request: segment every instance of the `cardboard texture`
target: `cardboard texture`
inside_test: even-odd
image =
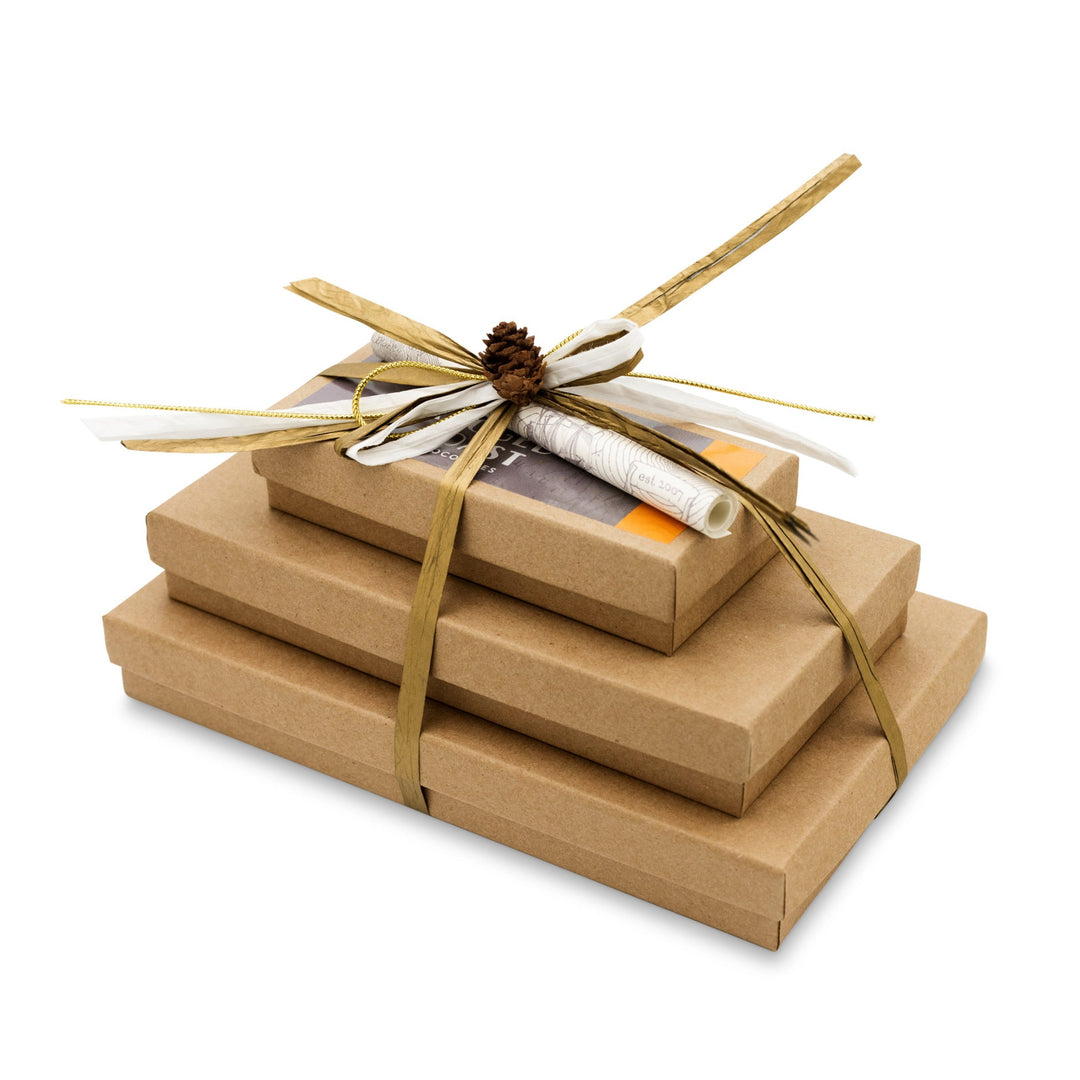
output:
[[[424,783],[433,815],[768,948],[775,949],[863,831],[894,793],[890,754],[862,689],[850,694],[741,820],[445,706],[432,702],[422,741]],[[160,577],[104,618],[110,658],[124,669],[126,689],[132,696],[399,801],[391,766],[396,687],[169,599]],[[919,594],[912,602],[909,628],[879,662],[912,762],[918,759],[965,693],[983,653],[986,619],[978,612]]]
[[[747,514],[739,512],[728,537],[712,540],[686,528],[668,542],[653,537],[669,537],[672,520],[646,506],[628,514],[619,527],[482,481],[484,474],[470,487],[450,573],[669,654],[775,554],[775,548]],[[421,458],[370,469],[338,455],[329,442],[253,452],[253,466],[266,480],[271,506],[417,561],[423,559],[437,487],[446,471]],[[722,439],[757,453],[741,456],[752,463],[758,453],[764,456],[744,473],[737,455],[713,456],[787,511],[795,506],[799,459],[789,453],[687,424],[678,426],[705,436],[702,445]],[[506,435],[495,468],[512,468],[528,451],[514,435]],[[287,408],[333,382],[316,378],[279,405]],[[554,467],[572,471],[590,487],[611,489],[557,458]],[[535,464],[553,466],[550,454]],[[367,359],[369,348],[348,359]],[[629,531],[641,527],[649,536]],[[543,482],[534,489],[542,497]]]
[[[788,564],[774,559],[670,658],[471,583],[450,579],[443,601],[429,691],[433,698],[735,815],[741,814],[857,682],[857,672],[839,631]],[[170,500],[147,517],[150,556],[167,571],[170,591],[181,600],[389,681],[397,681],[418,567],[414,562],[267,508],[260,482],[240,459],[232,459]],[[819,540],[814,557],[857,619],[876,656],[902,631],[907,603],[915,589],[919,552],[915,544],[820,515],[806,515]]]

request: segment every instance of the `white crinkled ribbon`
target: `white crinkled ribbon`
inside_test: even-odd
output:
[[[855,468],[848,459],[822,445],[736,409],[689,394],[663,382],[649,382],[620,378],[609,382],[580,387],[568,388],[567,392],[610,405],[620,411],[639,409],[655,412],[682,421],[755,438],[795,453],[814,458],[855,476]]]
[[[519,407],[510,425],[515,432],[709,536],[725,536],[739,505],[733,494],[626,437],[540,404]],[[650,380],[646,385],[627,376],[585,386],[566,385],[629,362],[643,346],[642,329],[627,319],[608,319],[595,322],[547,356],[542,387],[579,395],[627,411],[636,409],[757,438],[853,472],[851,464],[827,448],[737,410]],[[424,454],[444,444],[453,435],[480,422],[503,401],[488,380],[419,387],[365,398],[370,418],[401,409],[400,415],[345,450],[349,457],[364,465],[380,465]],[[98,438],[106,440],[197,439],[248,435],[326,424],[328,416],[353,417],[351,402],[321,402],[257,417],[191,410],[179,412],[119,410],[83,421]],[[372,338],[373,353],[383,362],[407,361],[452,366],[437,358],[377,333]],[[582,345],[617,334],[622,336],[581,353]],[[318,413],[309,421],[297,417],[302,413]]]
[[[354,457],[368,464],[382,464],[423,454],[456,432],[483,418],[501,400],[490,381],[479,382],[455,383],[421,387],[378,396],[378,408],[367,413],[372,417],[408,406],[401,415],[367,439],[355,444],[368,452]],[[347,403],[319,403],[279,411],[286,415],[260,417],[194,410],[172,412],[116,409],[84,419],[84,424],[101,440],[189,439],[249,435],[328,423],[325,417],[332,414],[347,420],[354,414]],[[548,388],[602,371],[631,358],[641,348],[642,334],[636,325],[624,319],[597,321],[551,356],[543,385]],[[371,448],[383,446],[391,435],[422,421],[452,414],[465,407],[473,410],[469,421],[457,424],[445,419],[427,438],[417,432],[390,440],[385,453],[374,453]],[[624,337],[555,366],[550,363],[571,349],[622,330],[630,330]],[[393,342],[393,357],[449,367],[442,359]],[[319,413],[310,421],[295,418],[297,413]]]
[[[626,437],[546,406],[534,404],[519,408],[509,424],[512,430],[607,482],[712,538],[726,535],[738,509],[738,500],[721,486],[703,478]],[[737,410],[651,381],[642,387],[628,377],[574,388],[563,384],[615,367],[631,358],[641,347],[641,329],[626,319],[598,321],[546,357],[547,363],[543,384],[630,411],[634,408],[688,422],[752,436],[823,461],[853,473],[850,463],[832,451],[802,437]],[[371,341],[374,354],[380,361],[441,364],[440,359],[377,333]],[[475,421],[455,416],[453,426],[438,424],[441,434],[427,442],[430,449]],[[574,356],[567,355],[585,343],[625,330],[626,336]],[[355,447],[345,452],[361,463],[380,463],[390,456],[372,460],[370,449],[354,453]],[[474,412],[476,422],[491,409]]]
[[[622,411],[642,410],[666,416],[672,419],[758,439],[789,451],[819,460],[853,475],[855,471],[851,462],[836,452],[796,433],[721,403],[691,394],[659,381],[621,377],[605,382],[573,387],[564,384],[607,370],[627,361],[642,347],[643,335],[637,325],[623,318],[596,322],[546,357],[547,363],[543,384],[546,389],[560,388],[569,393],[608,404]],[[372,337],[372,347],[376,356],[385,362],[408,361],[448,366],[438,358],[377,333]],[[626,329],[625,336],[595,349],[572,356],[566,355],[581,345]]]
[[[407,411],[366,440],[362,438],[345,452],[362,464],[382,464],[415,456],[440,445],[453,434],[479,421],[503,400],[489,380],[441,399],[434,409],[421,404]],[[548,357],[542,384],[545,389],[557,389],[566,383],[604,371],[627,361],[640,350],[643,338],[640,329],[627,319],[597,321]],[[449,367],[446,361],[376,333],[372,339],[373,352],[378,359],[387,362],[407,362]],[[435,425],[391,440],[390,436],[401,429],[440,413],[448,418]],[[620,332],[624,336],[577,356],[567,357],[568,350]],[[471,408],[469,416],[452,417],[455,410]],[[380,395],[378,399],[380,409],[389,395]]]
[[[247,416],[221,412],[189,410],[171,412],[167,410],[126,410],[122,407],[109,408],[91,417],[83,417],[83,423],[101,440],[197,439],[238,436],[313,426],[326,425],[326,415],[339,415],[343,421],[354,417],[350,403],[331,402],[302,405],[285,410],[270,411],[267,416]],[[435,387],[423,387],[379,396],[379,411],[367,414],[373,416],[431,397],[435,394],[448,394],[460,389],[460,384],[448,384]],[[309,421],[295,418],[300,413],[318,413]],[[274,415],[275,411],[283,414],[280,418]]]

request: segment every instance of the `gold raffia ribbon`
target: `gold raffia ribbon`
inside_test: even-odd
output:
[[[394,740],[394,769],[404,802],[413,809],[428,813],[420,775],[420,739],[433,653],[437,620],[466,490],[482,464],[507,427],[516,408],[508,403],[491,413],[440,481],[427,544],[410,613],[398,701]]]
[[[705,478],[729,486],[837,624],[852,655],[890,749],[894,777],[898,788],[908,774],[906,750],[901,732],[866,643],[855,620],[832,587],[782,524],[783,512],[760,497],[701,454],[656,431],[619,414],[609,406],[556,391],[538,395],[537,400],[609,430],[615,430]],[[452,550],[464,491],[499,435],[485,434],[492,421],[490,417],[440,484],[431,532],[411,615],[406,648],[407,665],[412,661],[412,678],[402,680],[395,737],[396,774],[407,804],[416,809],[427,810],[419,781],[419,739],[438,605]],[[351,366],[351,372],[375,380],[383,365],[360,361]],[[451,497],[459,499],[452,511],[442,504]],[[501,435],[512,414],[508,413],[498,429]],[[478,457],[472,456],[473,445],[482,440]],[[799,520],[795,531],[806,526]]]
[[[394,383],[399,385],[416,386],[426,386],[443,385],[460,381],[458,374],[451,369],[442,368],[438,370],[434,368],[403,367],[395,374]],[[375,381],[375,372],[385,366],[384,362],[371,360],[346,360],[333,365],[319,373],[324,378],[340,378],[358,381]]]
[[[354,417],[338,421],[327,415],[325,424],[251,435],[183,440],[124,440],[129,448],[177,451],[242,450],[334,439],[339,453],[394,421],[403,410],[383,414],[360,411],[362,387],[393,369],[393,382],[413,386],[436,386],[474,380],[485,371],[477,355],[440,332],[317,278],[291,283],[289,290],[330,310],[350,317],[389,337],[447,362],[447,368],[411,361],[384,363],[346,361],[325,370],[323,376],[357,379],[361,384],[353,400]],[[439,484],[432,524],[409,619],[395,729],[394,751],[395,771],[404,800],[413,809],[428,812],[420,775],[420,741],[438,614],[467,487],[512,417],[514,407],[507,402],[492,411]],[[624,435],[734,492],[841,629],[890,748],[897,787],[908,771],[904,741],[862,635],[852,615],[794,538],[811,535],[806,525],[693,450],[602,403],[556,389],[544,389],[534,400]],[[641,326],[672,308],[787,228],[851,175],[861,164],[853,155],[843,155],[746,228],[619,314]],[[641,352],[609,370],[576,381],[580,386],[630,375],[642,356]],[[792,405],[834,415],[867,420],[870,416]],[[660,375],[641,376],[680,384],[687,381]],[[266,414],[220,409],[207,411],[252,415]],[[601,339],[581,348],[598,347]]]
[[[290,283],[288,290],[332,311],[354,319],[377,331],[413,347],[474,371],[483,371],[477,355],[440,332],[317,278]]]
[[[225,436],[195,440],[175,439],[155,439],[123,440],[126,449],[187,453],[224,452],[248,452],[258,449],[274,448],[335,439],[355,428],[355,421],[348,420],[308,428],[283,430],[252,435]]]
[[[742,260],[788,227],[811,209],[858,169],[861,164],[854,155],[843,154],[799,188],[736,235],[624,310],[620,315],[642,326],[667,311]]]
[[[796,533],[807,532],[804,523],[776,507],[707,459],[679,443],[620,414],[609,406],[560,391],[542,391],[535,400],[625,435],[733,491],[837,624],[851,653],[888,744],[897,788],[909,772],[904,740],[863,637],[852,615],[788,530],[787,521]],[[851,154],[842,156],[740,233],[619,314],[641,325],[665,312],[788,227],[854,172],[860,164]],[[433,558],[430,569],[432,578],[417,588],[405,653],[417,662],[408,688],[403,674],[395,736],[395,768],[406,802],[415,809],[427,811],[419,776],[419,741],[427,680],[431,659],[438,602],[431,599],[436,564]],[[448,477],[442,482],[421,578],[425,577],[434,545],[445,557],[438,561],[444,575],[448,568],[453,536],[448,547],[438,521],[444,492],[460,490],[462,499],[466,487]],[[325,371],[323,375],[373,379],[376,364],[346,362]],[[432,385],[454,375],[414,371],[408,376],[418,385]],[[640,354],[616,373],[605,373],[594,381],[630,374]],[[467,453],[488,427],[490,419],[468,446]],[[412,344],[419,335],[414,334],[404,343]],[[456,531],[456,515],[449,527]],[[865,420],[863,415],[842,414]],[[474,476],[478,463],[467,475]]]
[[[854,659],[862,681],[889,746],[897,789],[907,776],[909,768],[903,736],[879,678],[867,645],[855,620],[831,586],[782,526],[752,505],[744,504],[751,515],[757,520],[810,590],[824,606],[841,631]]]

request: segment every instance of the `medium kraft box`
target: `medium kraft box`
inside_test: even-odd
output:
[[[431,703],[421,741],[423,779],[432,815],[774,950],[894,791],[890,752],[861,686],[847,697],[741,820],[443,705]],[[396,687],[169,599],[160,578],[105,617],[109,657],[124,669],[125,687],[132,696],[400,802],[392,767]],[[880,669],[912,762],[916,761],[964,695],[984,651],[985,615],[919,594],[912,601],[908,630],[881,659]],[[889,812],[901,812],[903,792]]]
[[[450,571],[459,576],[669,654],[773,556],[776,549],[748,514],[739,512],[727,537],[712,540],[509,431],[471,485]],[[270,503],[277,508],[418,561],[423,557],[439,483],[468,434],[417,459],[374,468],[338,456],[329,442],[253,452],[253,466],[266,480]],[[690,445],[788,511],[795,507],[799,459],[793,454],[687,424],[662,429]],[[353,382],[318,378],[279,405],[284,408],[305,401],[346,401],[353,395]],[[366,360],[369,348],[348,359]]]
[[[480,586],[451,578],[443,599],[428,694],[437,700],[739,816],[856,683],[857,672],[840,632],[785,560],[772,560],[670,657]],[[148,545],[152,559],[167,571],[170,591],[180,600],[392,682],[399,680],[408,618],[418,573],[415,562],[268,508],[261,483],[241,458],[231,459],[148,516]],[[917,544],[819,515],[805,516],[819,538],[814,558],[854,615],[876,657],[900,634],[919,570]]]

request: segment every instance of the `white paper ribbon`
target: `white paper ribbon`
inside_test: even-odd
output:
[[[855,476],[855,468],[849,460],[820,444],[734,408],[696,396],[659,381],[620,378],[609,382],[566,389],[570,393],[608,404],[622,412],[638,409],[654,412],[686,422],[748,436],[823,462]]]
[[[519,408],[511,425],[514,431],[709,536],[725,536],[739,504],[729,492],[625,437],[540,404]],[[757,438],[854,473],[851,463],[836,453],[805,438],[737,410],[656,382],[623,377],[585,386],[566,385],[625,364],[643,348],[642,330],[627,318],[596,321],[546,357],[543,388],[559,389],[627,411],[636,409]],[[401,414],[346,450],[348,457],[364,465],[380,465],[422,455],[440,446],[457,433],[482,421],[502,400],[490,380],[419,387],[362,399],[364,414],[372,417],[401,409]],[[352,417],[351,402],[314,403],[258,417],[206,411],[116,411],[83,420],[93,433],[102,440],[196,439],[247,435],[325,424],[328,416]],[[375,355],[383,362],[407,361],[449,366],[438,358],[376,333],[371,341]],[[621,334],[599,346],[581,351],[582,345]],[[306,413],[319,414],[308,421],[297,416]]]
[[[610,369],[628,361],[643,347],[642,330],[627,319],[598,320],[546,357],[546,367],[542,385],[546,389],[561,388],[570,393],[611,405],[623,412],[638,410],[657,413],[673,419],[755,438],[804,456],[814,458],[854,475],[852,462],[831,450],[796,433],[726,405],[687,393],[663,382],[624,377],[584,386],[565,385]],[[384,362],[406,361],[440,365],[442,360],[377,333],[372,338],[373,353]],[[403,447],[401,453],[374,456],[366,463],[379,464],[416,455]],[[568,355],[583,345],[623,331],[623,336],[596,348]],[[491,383],[484,398],[494,404],[500,400]],[[468,424],[444,429],[447,437]],[[410,423],[416,415],[412,411],[400,426]],[[491,409],[475,412],[477,422]],[[364,463],[365,454],[348,455]]]

